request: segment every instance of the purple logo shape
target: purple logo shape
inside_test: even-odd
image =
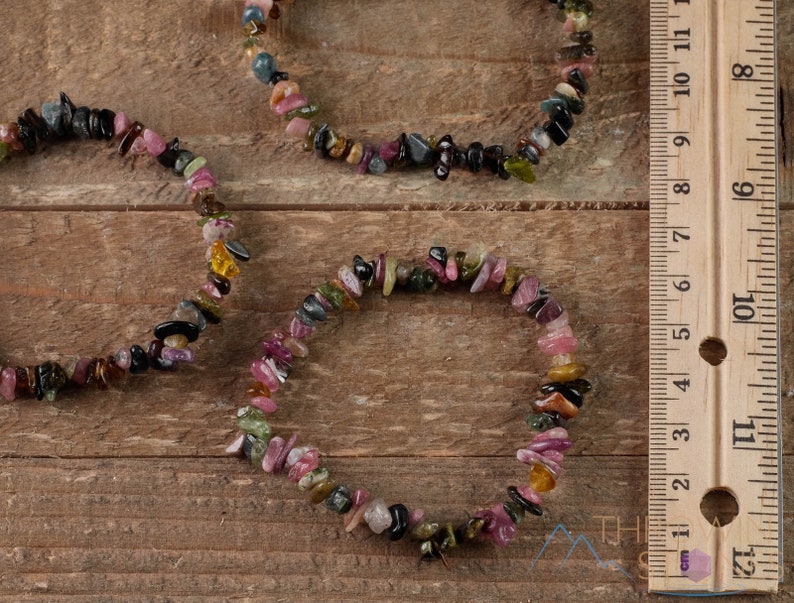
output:
[[[712,571],[711,557],[706,553],[697,549],[690,550],[682,550],[680,553],[680,567],[683,576],[687,577],[691,580],[696,583],[711,575]]]

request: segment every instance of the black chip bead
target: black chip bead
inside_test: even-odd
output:
[[[238,240],[228,240],[224,242],[224,246],[235,259],[245,262],[250,261],[250,253],[243,243]]]
[[[441,264],[445,265],[447,261],[447,249],[442,246],[435,246],[430,248],[429,256],[435,259],[441,263]]]
[[[42,385],[41,372],[47,368],[43,369],[43,365],[38,365],[34,367],[33,373],[34,377],[33,390],[33,394],[38,401],[41,401],[44,397],[44,391]]]
[[[409,512],[406,506],[402,504],[393,504],[388,509],[392,518],[392,522],[386,533],[391,541],[397,541],[401,539],[407,531],[408,527],[408,520]]]
[[[315,156],[322,159],[328,156],[328,149],[326,148],[326,144],[330,128],[329,124],[323,123],[318,128],[314,136],[313,144],[313,148]]]
[[[572,97],[560,94],[556,92],[551,95],[553,99],[554,98],[558,98],[562,100],[567,104],[568,108],[572,114],[576,115],[580,115],[584,111],[585,105],[584,101],[580,98],[576,97]]]
[[[407,286],[408,290],[414,292],[420,292],[424,291],[423,273],[423,269],[420,267],[415,267],[411,272],[408,279]]]
[[[564,46],[555,53],[556,60],[573,60],[571,61],[579,60],[596,55],[598,50],[591,44],[580,44],[578,45]]]
[[[179,148],[180,142],[178,138],[174,138],[173,140],[167,143],[164,151],[156,158],[159,163],[166,168],[170,169],[174,168]]]
[[[99,109],[93,108],[95,109],[90,109],[88,121],[89,125],[89,133],[91,139],[98,139],[101,137],[99,127]]]
[[[455,167],[464,168],[468,166],[467,152],[460,149],[456,148],[454,154],[453,164]]]
[[[134,345],[130,346],[131,362],[129,370],[131,374],[140,374],[144,373],[148,370],[149,366],[148,358],[145,350],[140,345]]]
[[[560,103],[561,104],[555,104],[550,111],[549,116],[551,120],[560,124],[565,130],[569,130],[573,127],[574,123],[573,117],[571,113],[564,104]]]
[[[222,295],[228,295],[231,290],[231,280],[221,275],[214,272],[213,270],[208,273],[208,280],[213,283],[218,290]]]
[[[189,342],[193,342],[197,340],[200,332],[198,325],[187,321],[179,321],[173,320],[158,324],[154,329],[154,335],[158,340],[162,340],[171,335],[181,334],[187,337]]]
[[[254,435],[250,434],[245,434],[243,441],[242,449],[244,454],[246,458],[250,460],[253,446],[257,439]]]
[[[583,394],[591,391],[592,387],[591,383],[585,379],[580,378],[565,383],[567,386],[575,389]]]
[[[484,159],[483,152],[483,145],[479,142],[472,142],[467,149],[467,163],[470,171],[475,173],[480,171],[482,168]]]
[[[269,85],[274,85],[281,81],[285,80],[289,80],[289,76],[288,72],[274,71],[274,72],[269,81]]]
[[[578,68],[573,68],[568,74],[566,81],[576,89],[581,94],[587,94],[589,90],[589,85],[582,71]]]
[[[412,163],[419,165],[429,165],[432,163],[434,152],[424,137],[417,133],[412,133],[407,139],[407,153]]]
[[[365,282],[369,281],[374,276],[374,270],[371,264],[365,261],[359,254],[353,257],[353,270],[360,281]]]
[[[499,162],[503,155],[503,147],[500,145],[492,145],[483,149],[483,165],[495,174],[499,173]]]
[[[173,361],[166,360],[161,357],[162,350],[164,346],[163,341],[156,339],[150,342],[147,347],[147,357],[150,367],[156,370],[167,371],[176,370],[177,367]]]
[[[327,318],[327,314],[325,309],[321,303],[315,295],[308,295],[303,301],[303,309],[314,321],[325,321]]]
[[[581,409],[583,402],[583,397],[582,393],[569,385],[568,383],[552,382],[541,385],[540,389],[542,393],[547,394],[554,392],[557,392]]]
[[[589,44],[593,39],[593,33],[589,30],[579,32],[574,32],[570,34],[569,39],[580,44]]]
[[[177,176],[182,176],[186,167],[195,157],[194,153],[188,150],[183,149],[178,151],[177,151],[172,172]]]
[[[144,127],[142,123],[136,121],[132,123],[123,135],[117,151],[119,155],[124,156],[129,152],[134,142],[143,131]]]
[[[76,108],[68,96],[64,92],[60,92],[60,102],[63,128],[70,134],[72,131],[72,125],[73,115],[76,109]]]
[[[507,489],[511,500],[522,507],[526,511],[534,515],[539,516],[543,515],[542,509],[540,506],[527,500],[520,494],[515,486],[511,486]]]
[[[302,305],[296,309],[295,313],[298,319],[304,324],[310,327],[314,327],[316,325],[316,321]]]
[[[561,10],[565,9],[565,4],[566,0],[549,0],[550,3],[555,5]]]
[[[90,139],[90,128],[89,124],[90,114],[90,109],[84,105],[75,110],[72,120],[72,130],[74,134],[80,138],[86,139]]]
[[[111,140],[114,135],[114,127],[115,113],[108,109],[101,109],[99,113],[99,137],[105,140]]]
[[[529,161],[534,165],[538,165],[540,162],[540,157],[539,153],[537,149],[534,145],[530,144],[522,145],[518,150],[518,154]]]
[[[519,524],[523,519],[525,510],[522,506],[511,500],[503,503],[503,508],[505,512],[514,524]]]
[[[544,123],[543,128],[547,133],[555,144],[559,146],[563,144],[568,140],[569,136],[568,130],[558,122],[554,121]]]
[[[420,555],[422,560],[428,561],[441,558],[441,554],[436,543],[431,540],[427,540],[420,543]]]
[[[393,165],[396,167],[404,167],[412,164],[413,163],[408,142],[408,136],[403,131],[396,141],[399,145],[398,155],[393,159]]]
[[[530,303],[526,311],[528,314],[534,318],[540,310],[546,303],[549,296],[546,294],[540,294],[539,292],[539,296],[534,302]]]
[[[455,153],[455,146],[453,138],[450,134],[445,134],[438,142],[436,147],[437,159],[433,165],[433,170],[434,174],[439,180],[444,181],[448,178],[450,172],[453,165]]]
[[[21,115],[17,121],[19,131],[18,138],[27,152],[34,155],[38,147],[34,129]]]
[[[51,135],[51,131],[45,120],[30,107],[23,112],[22,117],[33,129],[35,135],[40,141],[44,141],[50,138]]]
[[[503,155],[503,156],[499,158],[497,165],[498,168],[497,173],[500,179],[505,180],[509,180],[512,176],[507,171],[505,167],[505,161],[511,156],[507,155]]]

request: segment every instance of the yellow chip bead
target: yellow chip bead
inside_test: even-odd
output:
[[[240,271],[234,260],[222,241],[218,240],[211,245],[211,259],[212,269],[215,273],[228,278],[232,278],[239,275]]]
[[[587,370],[587,365],[575,362],[563,365],[551,367],[547,372],[547,377],[554,382],[569,382],[584,376]]]
[[[556,484],[556,480],[553,474],[543,465],[539,463],[535,463],[530,469],[529,480],[529,484],[531,488],[538,492],[547,492],[555,488]]]

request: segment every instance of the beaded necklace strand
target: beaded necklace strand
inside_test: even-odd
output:
[[[167,320],[154,327],[153,338],[145,347],[135,344],[121,348],[111,355],[94,357],[75,356],[63,364],[48,359],[32,366],[4,367],[0,373],[0,396],[11,402],[19,395],[30,395],[53,402],[59,390],[68,385],[95,385],[101,390],[129,375],[143,374],[150,368],[163,371],[175,370],[181,362],[194,362],[196,353],[187,345],[197,339],[208,323],[219,323],[222,315],[221,302],[231,289],[231,279],[239,275],[238,261],[248,261],[249,253],[243,243],[235,239],[235,226],[232,215],[216,197],[216,179],[206,165],[206,159],[182,148],[177,137],[168,143],[158,134],[137,121],[132,121],[125,113],[74,105],[66,94],[61,93],[59,101],[43,104],[40,114],[30,108],[24,111],[15,122],[0,125],[0,164],[12,154],[35,153],[46,143],[67,139],[118,140],[118,155],[149,155],[177,176],[184,177],[189,201],[200,217],[198,221],[207,248],[208,278],[191,297],[180,302]]]
[[[433,247],[421,263],[401,262],[384,252],[370,262],[356,255],[351,265],[341,266],[335,278],[322,284],[300,304],[287,328],[274,331],[263,344],[265,354],[251,363],[250,371],[255,381],[247,389],[248,403],[237,411],[236,421],[240,434],[226,452],[246,456],[253,465],[269,473],[286,473],[302,492],[307,492],[310,500],[344,516],[345,531],[350,532],[363,522],[376,534],[384,533],[394,542],[408,535],[417,540],[422,559],[443,559],[447,552],[458,545],[484,537],[503,548],[516,536],[517,526],[527,514],[542,515],[540,494],[554,488],[562,470],[563,452],[572,446],[565,424],[577,415],[591,384],[582,378],[588,368],[573,356],[579,344],[570,327],[568,313],[535,277],[479,244],[464,252],[454,253],[443,247]],[[309,355],[304,339],[334,312],[359,309],[356,300],[368,289],[380,289],[385,297],[398,288],[417,293],[427,293],[463,284],[473,293],[498,290],[511,297],[511,305],[517,312],[530,316],[547,330],[537,341],[540,351],[553,359],[540,390],[542,396],[531,404],[533,412],[525,420],[536,434],[525,448],[516,451],[517,460],[530,465],[528,484],[508,487],[506,500],[477,511],[463,524],[426,519],[423,509],[411,509],[401,503],[389,505],[362,488],[352,490],[335,480],[327,467],[320,466],[320,451],[315,447],[298,445],[296,433],[286,438],[274,434],[267,417],[278,409],[271,396],[290,375],[295,359]]]
[[[246,0],[242,16],[245,56],[253,60],[252,69],[256,78],[272,88],[269,103],[272,112],[287,119],[286,133],[291,137],[303,140],[303,149],[322,159],[336,159],[354,166],[358,174],[382,174],[392,167],[422,166],[431,167],[437,179],[446,180],[453,167],[479,172],[483,169],[506,180],[512,176],[530,184],[535,181],[534,169],[553,144],[558,147],[567,141],[574,123],[573,115],[582,114],[585,106],[583,98],[589,90],[588,80],[593,74],[597,53],[590,28],[593,6],[591,0],[549,0],[558,9],[569,43],[560,48],[555,55],[562,79],[548,99],[539,104],[541,111],[547,115],[547,120],[517,140],[514,153],[509,152],[508,147],[498,144],[485,146],[480,142],[473,142],[467,146],[457,145],[450,134],[440,137],[401,133],[396,140],[383,141],[379,145],[359,142],[338,133],[335,128],[319,119],[320,106],[301,93],[298,83],[290,79],[288,73],[278,70],[275,57],[270,53],[259,50],[267,19],[279,19],[282,5],[290,4],[291,0]]]

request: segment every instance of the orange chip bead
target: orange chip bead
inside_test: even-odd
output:
[[[211,245],[211,259],[212,269],[215,273],[228,278],[232,278],[239,275],[240,271],[234,260],[222,241],[218,240]]]
[[[274,85],[269,102],[271,110],[286,97],[300,92],[300,87],[298,83],[292,80],[281,80]]]
[[[584,364],[575,362],[572,362],[564,365],[556,366],[551,367],[547,372],[547,377],[554,382],[567,382],[575,380],[582,377],[586,372],[588,367]]]
[[[536,463],[531,466],[529,477],[529,484],[531,488],[538,492],[547,492],[555,488],[556,484],[556,479],[552,472],[540,463]]]
[[[544,398],[536,400],[532,403],[532,408],[537,412],[556,412],[565,419],[571,419],[578,415],[579,408],[560,393],[555,391]]]

